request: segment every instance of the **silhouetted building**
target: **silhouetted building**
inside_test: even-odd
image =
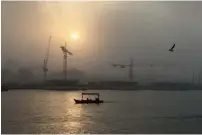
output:
[[[136,82],[129,82],[125,81],[127,82],[123,81],[103,81],[99,83],[101,84],[99,85],[110,86],[136,86],[139,84]]]
[[[136,82],[132,82],[116,81],[103,81],[99,82],[89,82],[88,85],[90,88],[101,89],[115,89],[113,90],[118,89],[136,89],[138,85],[138,83]]]
[[[191,83],[186,83],[172,82],[159,82],[151,84],[151,89],[157,89],[161,90],[159,89],[166,90],[164,89],[171,90],[190,90],[197,89],[201,87],[202,86]]]
[[[46,81],[46,85],[53,86],[72,86],[79,85],[79,80],[59,80],[53,79],[55,80],[48,80]]]

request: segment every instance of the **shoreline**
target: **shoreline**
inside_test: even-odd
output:
[[[77,88],[12,88],[7,91],[22,90],[44,90],[59,91],[84,91],[93,90],[91,91],[95,90],[99,90],[103,91],[101,90],[106,91],[104,90],[113,91],[185,91],[202,90],[202,89],[198,88],[198,89],[189,88],[191,89],[176,89],[178,88],[174,89],[170,88],[169,90],[169,88],[165,89],[158,89],[160,88],[153,89],[149,88],[145,89],[147,88],[143,89],[144,88],[140,89],[134,88],[136,89],[130,88],[119,88],[115,89],[105,88],[101,89],[103,88],[91,88],[87,89]],[[2,91],[0,92],[5,92],[3,91]]]

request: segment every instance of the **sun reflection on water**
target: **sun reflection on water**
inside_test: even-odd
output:
[[[78,105],[74,103],[74,99],[79,99],[81,95],[79,94],[81,93],[74,93],[72,94],[67,94],[66,97],[67,102],[65,104],[66,107],[64,108],[68,109],[66,111],[67,114],[65,115],[69,118],[66,119],[69,119],[65,122],[65,126],[68,130],[68,133],[83,133],[85,129],[84,130],[84,125],[83,120],[85,119],[84,112],[85,114],[84,109],[82,106],[83,105]]]

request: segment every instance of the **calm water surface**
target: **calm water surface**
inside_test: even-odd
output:
[[[73,98],[80,99],[82,91],[72,91],[68,92],[64,91],[22,90],[12,90],[14,91],[2,92],[2,102],[1,106],[2,112],[2,133],[58,133],[126,133],[124,134],[131,133],[202,133],[202,91],[134,91],[84,91],[87,92],[99,92],[101,95],[101,99],[107,102],[99,105],[91,104],[84,105],[74,104]]]

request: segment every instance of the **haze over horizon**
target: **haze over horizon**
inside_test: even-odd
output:
[[[63,56],[60,47],[67,40],[68,49],[72,51],[74,56],[68,58],[68,69],[70,70],[75,68],[84,74],[92,78],[111,79],[115,79],[119,78],[123,80],[128,78],[128,69],[122,69],[114,68],[109,64],[116,63],[122,63],[127,64],[132,56],[134,60],[134,77],[135,81],[151,81],[168,80],[191,81],[192,72],[200,73],[202,70],[201,54],[202,48],[202,2],[178,2],[144,2],[137,1],[125,2],[47,2],[18,2],[2,1],[2,26],[1,24],[2,31],[1,35],[2,43],[2,69],[9,69],[18,71],[19,68],[25,67],[36,71],[36,76],[42,74],[43,61],[48,43],[48,37],[52,35],[50,54],[48,66],[50,74],[58,73],[62,71],[62,58]],[[79,33],[79,39],[74,41],[70,38],[70,34],[75,31]],[[175,51],[171,53],[167,50],[175,43],[176,45]],[[149,65],[153,65],[151,68]]]

